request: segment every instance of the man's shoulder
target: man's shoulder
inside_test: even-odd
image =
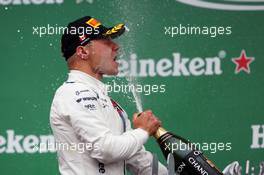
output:
[[[52,106],[57,106],[57,109],[59,109],[62,111],[67,111],[69,110],[69,106],[82,106],[86,107],[87,106],[93,107],[98,100],[99,98],[98,93],[93,89],[89,86],[86,86],[86,84],[78,83],[69,83],[65,82],[57,89],[55,94],[53,100]]]
[[[71,98],[81,96],[95,96],[97,94],[95,90],[91,87],[87,85],[82,83],[76,82],[66,81],[68,82],[64,82],[56,91],[55,96],[66,97],[64,98],[68,97]]]

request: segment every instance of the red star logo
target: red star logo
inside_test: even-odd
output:
[[[244,71],[248,73],[249,75],[250,71],[250,66],[249,68],[250,63],[251,63],[256,59],[253,57],[247,57],[246,54],[245,50],[242,50],[240,56],[241,57],[236,58],[232,58],[232,63],[233,61],[236,65],[235,73],[237,74],[241,71],[243,70]]]

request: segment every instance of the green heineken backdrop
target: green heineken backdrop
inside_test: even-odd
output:
[[[126,110],[130,117],[137,111],[136,104],[132,94],[127,88],[129,76],[133,77],[133,84],[141,98],[143,109],[151,109],[162,121],[165,128],[199,145],[201,150],[223,170],[229,164],[237,160],[242,167],[242,174],[259,174],[260,164],[264,159],[264,57],[263,45],[264,41],[264,1],[245,1],[231,0],[227,1],[175,0],[111,0],[0,0],[1,26],[0,34],[1,62],[0,74],[1,78],[0,137],[0,175],[33,175],[59,174],[56,153],[49,149],[39,151],[33,146],[53,139],[49,123],[49,110],[55,90],[67,79],[67,68],[60,51],[60,37],[62,32],[60,28],[66,26],[68,22],[86,15],[94,16],[106,25],[111,26],[120,23],[125,23],[127,27],[127,33],[117,40],[121,47],[120,56],[120,73],[118,77],[108,77],[104,79],[105,83],[111,85],[111,96],[118,101]],[[146,148],[157,154],[160,160],[165,163],[163,156],[155,140],[151,138],[146,144]]]

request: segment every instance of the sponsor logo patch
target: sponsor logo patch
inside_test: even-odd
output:
[[[93,18],[89,19],[86,23],[87,24],[95,28],[97,28],[100,24],[101,26],[101,23],[95,19]]]

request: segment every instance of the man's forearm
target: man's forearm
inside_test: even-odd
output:
[[[103,163],[109,163],[127,159],[133,155],[139,150],[140,150],[143,145],[147,140],[149,136],[147,132],[142,129],[138,129],[130,130],[119,136],[110,134],[107,134],[103,137],[97,142],[98,148],[99,149],[91,151],[91,157],[92,157]]]

